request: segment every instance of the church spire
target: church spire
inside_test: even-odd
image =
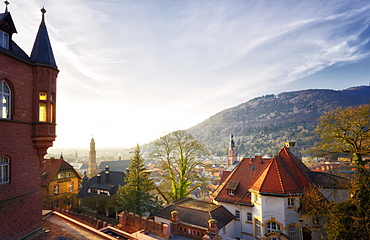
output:
[[[44,14],[45,16],[46,11],[43,7],[41,10],[42,14],[42,18],[36,38],[34,44],[31,54],[31,59],[33,63],[50,66],[56,68],[58,68],[57,67],[53,53],[48,34],[47,29],[45,23],[45,19]]]

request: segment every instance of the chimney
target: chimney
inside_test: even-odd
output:
[[[109,180],[110,175],[109,177],[110,173],[109,170],[109,166],[106,166],[105,171],[105,182],[108,183],[110,179]]]
[[[101,175],[99,174],[97,174],[97,183],[100,184],[101,182]]]
[[[208,222],[209,226],[208,224],[208,231],[206,232],[213,234],[211,235],[216,235],[218,236],[217,220],[213,219],[210,219]]]
[[[295,147],[296,142],[290,141],[288,142],[285,143],[285,144],[287,148],[291,148]]]

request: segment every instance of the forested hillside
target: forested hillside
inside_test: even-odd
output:
[[[267,154],[271,156],[276,154],[287,140],[297,141],[296,154],[300,156],[305,155],[310,147],[314,146],[314,142],[317,141],[314,131],[317,119],[323,113],[339,106],[345,107],[350,106],[370,103],[370,86],[361,86],[340,91],[330,90],[319,90],[315,89],[281,93],[277,95],[268,95],[256,98],[232,108],[227,109],[220,112],[199,124],[187,130],[206,145],[215,155],[224,156],[227,154],[227,149],[231,133],[233,134],[238,150],[239,156],[248,156],[257,153]]]

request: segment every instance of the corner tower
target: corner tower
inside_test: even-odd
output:
[[[34,146],[37,150],[38,155],[43,158],[48,148],[52,146],[52,142],[55,140],[56,112],[56,79],[59,71],[58,71],[45,22],[45,15],[46,11],[43,7],[41,10],[42,14],[42,18],[34,44],[30,58],[34,66],[32,73],[33,73],[33,91],[32,95],[35,100],[32,107],[33,113],[33,120],[32,139]]]
[[[90,143],[89,159],[88,168],[88,177],[92,178],[92,177],[96,175],[97,171],[96,157],[95,142],[93,136]]]

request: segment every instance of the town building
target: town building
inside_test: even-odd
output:
[[[123,160],[119,159],[121,160],[111,161],[103,161],[99,163],[98,168],[97,166],[98,171],[102,171],[108,166],[111,171],[127,172],[126,171],[129,165],[131,160]]]
[[[56,79],[59,72],[54,57],[45,22],[46,9],[42,9],[41,21],[30,57],[13,41],[13,36],[17,31],[8,7],[9,2],[5,1],[6,6],[4,13],[0,13],[0,97],[1,101],[0,118],[0,223],[0,238],[10,240],[24,238],[42,229],[42,195],[40,178],[44,157],[48,148],[52,146],[55,139],[56,114]]]
[[[97,195],[103,195],[112,196],[116,194],[118,190],[119,186],[121,186],[125,185],[124,179],[125,177],[125,172],[110,171],[108,166],[106,169],[89,179],[79,192],[78,195],[79,198],[91,197]]]
[[[43,200],[44,205],[52,205],[56,207],[62,207],[60,208],[70,209],[72,205],[75,205],[77,200],[72,194],[77,194],[80,188],[81,178],[72,166],[62,158],[60,159],[50,158],[52,159],[45,159],[43,169],[41,176],[41,185]]]
[[[272,159],[266,159],[259,155],[252,157],[243,159],[232,171],[225,174],[220,185],[212,194],[213,202],[224,207],[234,214],[235,218],[232,224],[227,225],[221,232],[224,232],[223,239],[275,239],[288,237],[293,240],[304,239],[320,239],[323,233],[323,219],[317,218],[313,219],[300,212],[300,198],[304,192],[312,188],[316,188],[330,201],[342,201],[348,197],[348,192],[345,187],[346,179],[326,173],[312,171],[305,166],[300,159],[293,155],[291,151],[293,144],[291,143],[284,146]]]

